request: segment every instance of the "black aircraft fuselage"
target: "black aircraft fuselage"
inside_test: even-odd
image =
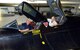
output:
[[[80,36],[80,19],[79,19],[80,17],[67,17],[67,20],[64,19],[66,18],[61,8],[60,4],[60,0],[48,0],[48,3],[55,17],[55,15],[58,15],[59,19],[58,21],[60,25],[56,28],[52,27],[47,27],[47,28],[43,26],[43,24],[41,25],[39,29],[41,30],[42,38],[43,39],[40,39],[38,35],[34,36],[32,36],[31,31],[28,37],[28,35],[24,35],[16,29],[10,28],[0,28],[0,50],[27,50],[25,49],[30,50],[45,50],[43,49],[50,50],[65,50],[72,49],[76,49],[80,48],[80,38],[79,40]],[[23,2],[17,7],[19,13],[22,14],[36,22],[46,22],[47,20],[47,18],[45,17],[32,7],[29,3]],[[44,45],[41,44],[41,40],[44,41],[45,41],[46,44]],[[49,47],[50,49],[45,49]],[[38,38],[34,38],[36,37],[38,36]],[[48,47],[46,47],[47,45]],[[55,11],[56,10],[58,11]],[[41,47],[42,46],[44,47]]]

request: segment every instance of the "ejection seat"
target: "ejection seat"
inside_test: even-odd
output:
[[[55,16],[56,19],[60,26],[61,25],[66,21],[66,18],[62,9],[62,7],[60,1],[61,0],[47,0],[47,2],[49,6],[53,16]]]

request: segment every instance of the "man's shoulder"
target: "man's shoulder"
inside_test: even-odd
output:
[[[28,25],[26,23],[22,23],[22,25]]]

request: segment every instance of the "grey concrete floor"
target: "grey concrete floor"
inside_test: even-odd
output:
[[[20,24],[24,22],[26,21],[24,20],[28,19],[24,16],[15,15],[13,16],[0,16],[0,29],[3,25],[4,26],[9,23],[15,20],[17,20],[18,24]]]

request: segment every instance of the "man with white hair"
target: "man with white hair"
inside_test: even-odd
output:
[[[47,21],[49,22],[45,22],[43,23],[45,27],[50,26],[50,27],[54,27],[58,25],[58,24],[54,16],[50,17],[52,18],[47,18]]]
[[[49,23],[49,26],[52,27],[59,25],[58,24],[54,16],[52,16],[51,19],[47,19]]]

